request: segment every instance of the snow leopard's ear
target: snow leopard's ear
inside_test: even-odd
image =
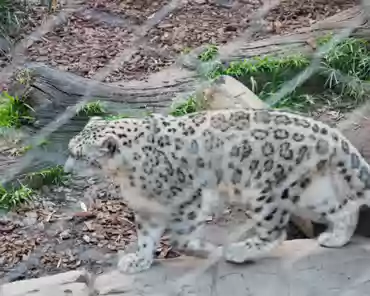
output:
[[[101,147],[101,149],[106,155],[110,157],[114,157],[115,155],[120,153],[121,151],[120,143],[118,138],[117,138],[112,135],[109,136],[103,140]]]

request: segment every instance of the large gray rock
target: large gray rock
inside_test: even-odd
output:
[[[51,276],[28,280],[13,282],[0,286],[0,295],[3,296],[72,296],[89,296],[88,284],[90,283],[90,276],[85,270],[76,270]]]
[[[169,295],[196,296],[227,295],[231,293],[235,296],[268,296],[273,295],[286,296],[290,295],[299,296],[361,296],[368,295],[370,290],[370,241],[358,239],[346,247],[339,249],[330,249],[318,247],[316,240],[301,240],[287,241],[267,258],[254,264],[244,265],[233,265],[220,260],[217,264],[209,268],[204,272],[197,272],[197,269],[206,266],[206,260],[191,258],[182,258],[162,261],[152,267],[149,271],[134,275],[121,274],[117,271],[102,275],[96,279],[94,288],[98,295],[126,296],[137,295]],[[187,276],[192,273],[194,274],[187,282]]]
[[[133,275],[129,275],[114,271],[99,276],[94,280],[86,272],[80,271],[71,272],[43,278],[16,282],[0,286],[0,296],[81,296],[100,295],[113,296],[162,295],[200,296],[227,295],[231,293],[235,296],[268,296],[272,295],[287,296],[361,296],[368,295],[370,290],[370,240],[355,238],[352,243],[345,247],[338,249],[320,248],[315,240],[300,240],[286,241],[269,256],[253,264],[246,264],[236,265],[227,263],[223,260],[218,260],[216,264],[210,265],[208,260],[191,257],[183,257],[175,259],[159,260],[148,271]]]
[[[11,48],[11,44],[6,39],[2,37],[0,37],[0,57],[3,54],[7,54],[9,53]]]
[[[263,101],[259,99],[257,95],[255,94],[239,81],[232,77],[227,75],[223,75],[214,81],[208,88],[204,89],[202,94],[207,104],[207,108],[215,110],[221,109],[236,108],[253,108],[257,109],[266,108],[267,106]]]

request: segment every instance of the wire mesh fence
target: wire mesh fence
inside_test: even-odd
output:
[[[336,33],[331,40],[318,48],[308,66],[291,80],[281,85],[279,89],[268,96],[265,100],[269,106],[273,107],[277,105],[286,95],[291,93],[308,79],[315,75],[322,65],[321,63],[323,56],[348,37],[361,25],[367,20],[367,9],[366,13],[354,18],[348,26]],[[182,0],[172,0],[158,11],[135,31],[129,47],[119,54],[105,66],[100,69],[91,79],[97,83],[102,82],[111,73],[116,70],[121,64],[130,60],[137,47],[146,42],[146,36],[150,29],[157,25],[167,16],[183,5],[188,1]],[[12,62],[6,67],[2,69],[0,76],[0,81],[6,81],[16,69],[22,66],[26,61],[26,57],[25,50],[30,43],[40,39],[56,25],[61,24],[71,13],[84,10],[86,6],[77,1],[70,0],[58,15],[50,19],[12,50]],[[92,100],[91,93],[91,89],[87,88],[84,95],[75,105],[71,106],[66,110],[52,122],[41,129],[38,133],[27,139],[29,145],[34,146],[64,125],[88,102]],[[190,284],[196,280],[198,276],[207,270],[221,259],[221,254],[220,249],[216,249],[204,263],[201,268],[197,270],[193,270],[173,284],[172,286],[167,286],[161,291],[153,291],[153,294],[164,295],[175,294],[185,284]],[[252,15],[248,17],[250,21],[248,29],[238,38],[241,40],[252,40],[252,36],[264,27],[263,18],[270,10],[280,4],[280,1],[265,1],[261,7]],[[6,174],[1,176],[1,184],[5,185],[10,181],[21,171],[26,167],[32,165],[34,158],[40,155],[30,150],[20,161],[13,166],[7,169]],[[217,67],[222,61],[215,60],[210,63],[204,62],[206,69]],[[234,231],[231,236],[239,236],[241,231],[244,233],[247,226],[244,224]],[[204,78],[199,78],[198,88],[204,89]],[[366,10],[369,5],[367,0],[363,0],[361,4]],[[31,255],[28,260],[33,260]]]

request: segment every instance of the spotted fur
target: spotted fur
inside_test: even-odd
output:
[[[123,272],[136,272],[149,268],[153,260],[153,253],[164,231],[168,229],[174,247],[197,253],[207,253],[215,247],[196,238],[197,232],[201,231],[206,216],[222,202],[238,204],[248,211],[253,222],[254,235],[226,246],[223,253],[227,261],[241,262],[260,258],[282,242],[286,236],[286,226],[292,213],[329,224],[328,230],[318,237],[320,245],[328,247],[341,247],[349,241],[356,227],[359,207],[369,203],[370,177],[369,166],[359,153],[339,131],[312,119],[282,111],[245,109],[206,111],[178,117],[156,115],[141,119],[121,119],[109,122],[98,118],[91,119],[84,129],[69,142],[70,157],[65,166],[67,171],[76,170],[82,164],[86,167],[92,167],[110,177],[120,185],[130,206],[134,209],[139,248],[136,253],[123,255],[118,264]]]

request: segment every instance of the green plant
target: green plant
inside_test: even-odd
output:
[[[109,121],[121,119],[125,118],[129,118],[132,117],[126,114],[119,114],[117,115],[111,115],[104,117],[104,119]]]
[[[333,47],[324,57],[323,61],[323,65],[328,68],[332,68],[340,71],[345,74],[360,78],[361,79],[368,79],[370,72],[370,58],[369,43],[367,40],[354,38],[349,38]]]
[[[370,65],[370,51],[369,44],[366,40],[355,38],[349,38],[333,46],[323,57],[318,71],[302,84],[282,98],[274,107],[279,108],[286,108],[305,111],[319,104],[335,106],[339,108],[343,107],[347,109],[356,105],[369,95]],[[305,69],[311,62],[311,57],[306,56],[300,55],[257,57],[240,61],[234,61],[227,65],[219,64],[212,72],[208,73],[208,77],[212,79],[222,75],[230,75],[236,78],[248,87],[254,92],[263,100],[265,100],[278,91],[286,82],[290,81]],[[321,45],[330,41],[332,37],[329,35],[322,37],[318,41]]]
[[[203,62],[207,62],[213,60],[216,56],[218,53],[218,47],[215,45],[209,45],[203,52],[198,55],[198,59]]]
[[[324,56],[321,65],[320,76],[325,79],[325,87],[340,97],[339,103],[348,107],[353,107],[357,105],[367,98],[369,93],[370,65],[370,45],[367,40],[356,38],[348,38],[335,46]]]
[[[34,194],[34,191],[30,188],[22,184],[21,183],[19,188],[17,188],[13,187],[9,189],[7,189],[0,185],[0,209],[10,210],[20,204],[30,201]]]
[[[143,110],[145,111],[139,114],[129,114],[125,113],[117,114],[111,114],[103,117],[104,120],[110,121],[122,119],[129,118],[133,118],[138,116],[139,117],[143,117],[150,116],[153,112],[149,110]]]
[[[46,139],[44,139],[40,141],[37,145],[39,147],[45,147],[50,144],[50,141]]]
[[[298,54],[294,55],[279,57],[275,56],[253,57],[253,58],[240,61],[236,61],[232,62],[227,66],[225,67],[221,65],[210,74],[210,78],[215,78],[221,75],[229,75],[237,77],[247,76],[255,76],[267,74],[273,77],[275,81],[283,80],[279,77],[287,75],[284,72],[295,70],[296,71],[304,68],[309,65],[310,60],[306,57],[302,55]]]
[[[17,34],[24,23],[28,16],[28,12],[29,8],[28,1],[4,0],[0,0],[0,37],[2,37],[9,41],[10,44],[19,40],[20,34]]]
[[[44,169],[40,171],[29,173],[24,176],[24,182],[28,185],[25,185],[18,181],[20,185],[19,187],[12,187],[8,189],[0,185],[0,209],[4,209],[9,210],[22,203],[29,201],[35,193],[33,189],[38,189],[45,185],[52,185],[59,186],[63,185],[68,181],[69,177],[64,171],[62,166],[56,166]]]
[[[19,27],[20,23],[20,17],[19,4],[17,3],[13,0],[0,0],[0,34],[4,37],[6,36],[7,32],[11,29],[15,27]]]
[[[186,114],[192,113],[198,111],[202,109],[202,107],[196,99],[195,96],[190,96],[186,101],[181,103],[174,106],[170,112],[170,115],[175,116],[182,116]]]
[[[65,173],[63,167],[58,165],[58,166],[46,168],[40,171],[30,173],[26,175],[26,179],[28,184],[33,188],[39,188],[44,185],[52,185],[59,186],[63,185],[67,182],[69,178],[68,174]]]
[[[322,45],[326,44],[330,41],[331,41],[334,35],[332,32],[330,32],[322,36],[317,37],[316,40],[317,44],[321,46]]]
[[[32,72],[31,70],[26,68],[27,69],[23,69],[17,72],[15,76],[16,82],[17,80],[20,84],[28,86],[31,84],[32,78]]]
[[[106,113],[104,105],[99,100],[97,101],[90,102],[86,104],[83,107],[77,111],[77,115],[90,116],[101,115]]]
[[[18,156],[23,155],[28,151],[32,149],[32,145],[28,145],[26,146],[20,147],[20,148],[16,150],[13,154],[14,156]]]
[[[0,127],[5,127],[7,128],[12,127],[19,128],[23,124],[28,124],[34,121],[34,117],[30,116],[31,111],[34,112],[34,110],[29,105],[25,103],[23,99],[9,95],[7,92],[3,91],[0,95]]]

